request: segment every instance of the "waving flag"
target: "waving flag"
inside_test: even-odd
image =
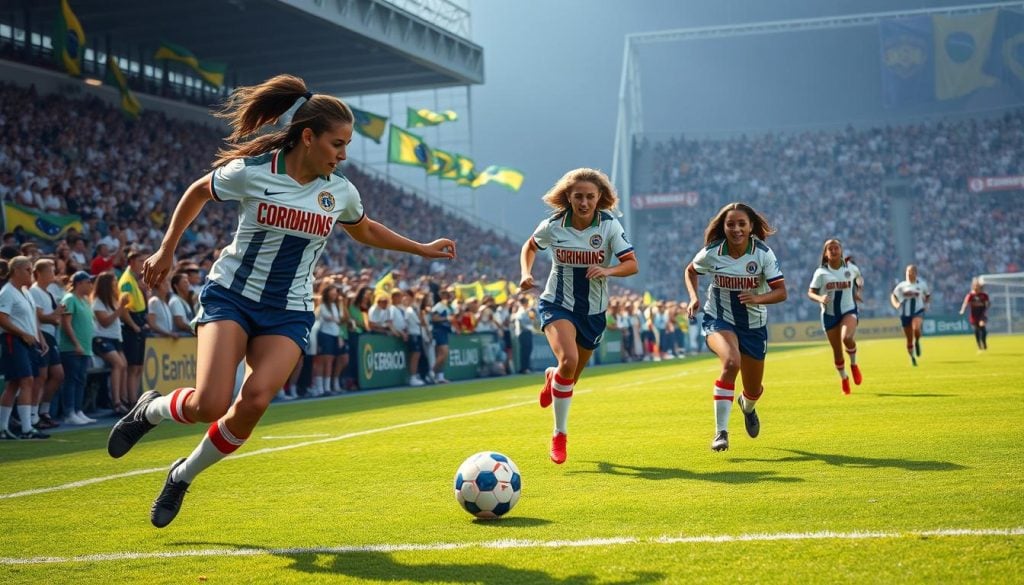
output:
[[[85,36],[83,28],[66,0],[60,0],[60,8],[56,24],[56,29],[53,41],[54,55],[70,75],[81,76],[81,63],[85,45]]]
[[[513,168],[494,165],[487,167],[487,168],[475,177],[472,183],[472,188],[477,188],[488,183],[494,182],[503,186],[513,191],[518,191],[521,187],[524,177],[523,173]]]
[[[178,45],[163,41],[155,54],[153,59],[175,61],[188,65],[201,77],[212,85],[219,88],[223,86],[226,68],[226,64],[217,62],[201,60],[187,49]]]
[[[476,174],[474,170],[475,163],[472,159],[456,154],[457,175],[456,180],[457,184],[465,186],[471,186],[476,177]]]
[[[454,121],[458,119],[457,113],[451,110],[447,110],[442,113],[434,112],[428,109],[422,109],[416,110],[412,108],[407,108],[407,127],[435,126],[447,121]]]
[[[394,163],[422,167],[428,170],[433,161],[432,151],[420,137],[411,133],[407,132],[392,124],[390,129],[389,146],[389,161]]]
[[[387,124],[389,118],[354,108],[350,107],[353,113],[355,119],[354,130],[360,134],[373,140],[379,144]]]
[[[20,227],[25,233],[34,237],[50,240],[56,240],[64,237],[69,229],[74,229],[81,233],[82,229],[81,218],[77,215],[66,215],[60,216],[47,214],[41,211],[5,201],[3,205],[5,231],[13,231]]]
[[[432,149],[433,159],[433,163],[428,170],[428,175],[440,175],[441,178],[453,180],[457,179],[457,169],[454,155],[440,149]]]
[[[108,55],[107,60],[107,83],[113,85],[118,88],[122,96],[121,103],[121,107],[125,114],[134,119],[138,118],[142,109],[142,105],[132,92],[128,86],[127,81],[117,62],[116,56]]]

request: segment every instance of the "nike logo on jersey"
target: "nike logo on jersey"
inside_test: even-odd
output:
[[[715,265],[717,266],[713,266],[713,270],[718,271],[716,270],[720,270],[727,267],[725,266],[719,266]]]
[[[265,196],[271,196],[283,194],[288,192],[272,192],[265,188],[264,193]]]

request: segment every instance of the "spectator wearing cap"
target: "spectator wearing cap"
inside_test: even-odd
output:
[[[125,358],[127,362],[126,393],[126,403],[129,407],[134,404],[140,393],[146,341],[146,336],[149,332],[147,296],[148,290],[140,281],[145,255],[139,250],[131,250],[127,257],[127,265],[118,282],[119,293],[122,297],[127,296],[129,300],[126,305],[127,311],[121,313],[123,348]]]
[[[2,369],[6,383],[0,399],[0,439],[44,439],[50,436],[31,427],[34,379],[38,374],[42,356],[48,349],[39,329],[35,306],[26,290],[32,283],[32,260],[24,256],[17,256],[9,261],[9,280],[0,291],[0,328],[3,332],[2,341],[5,352]],[[13,434],[8,428],[16,399],[21,428],[20,434]]]
[[[35,381],[32,420],[34,425],[42,431],[59,425],[51,416],[51,402],[63,382],[64,372],[57,340],[59,327],[62,320],[64,310],[59,300],[63,293],[56,281],[54,259],[42,258],[35,261],[33,267],[34,283],[28,291],[35,305],[41,333],[48,347],[47,353],[42,356],[42,363]]]

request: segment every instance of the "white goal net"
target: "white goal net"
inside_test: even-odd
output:
[[[1024,272],[1017,273],[987,274],[978,276],[985,292],[989,295],[991,304],[988,313],[989,322],[988,326],[989,332],[1018,333],[1024,332]]]

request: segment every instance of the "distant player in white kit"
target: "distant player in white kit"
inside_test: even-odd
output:
[[[763,305],[784,302],[787,296],[783,274],[775,254],[763,241],[775,231],[763,216],[744,203],[730,203],[723,207],[709,223],[704,234],[705,247],[697,253],[685,270],[685,282],[690,299],[687,309],[689,317],[694,317],[700,306],[697,288],[700,274],[711,276],[702,325],[710,349],[719,357],[722,370],[712,389],[715,408],[716,432],[711,444],[712,451],[723,451],[729,448],[728,427],[737,376],[742,374],[743,392],[737,401],[744,415],[745,428],[751,439],[759,436],[760,424],[755,405],[765,391],[762,384],[767,346],[767,308]]]
[[[906,267],[906,279],[898,284],[894,289],[890,298],[891,305],[900,312],[901,325],[905,335],[907,350],[913,366],[917,366],[917,357],[921,357],[921,341],[923,316],[930,302],[930,288],[924,280],[918,278],[918,271],[916,265],[911,264]]]
[[[108,453],[114,458],[125,455],[141,437],[162,421],[212,423],[191,456],[175,461],[151,510],[151,523],[163,528],[178,514],[185,492],[199,473],[238,449],[247,439],[306,348],[314,318],[312,292],[314,268],[336,223],[341,223],[347,233],[362,244],[435,258],[455,258],[455,242],[443,238],[424,245],[397,234],[365,216],[357,189],[337,170],[352,139],[354,117],[349,107],[335,97],[311,94],[301,79],[282,74],[256,86],[238,88],[220,116],[228,120],[234,130],[214,164],[215,170],[191,185],[178,203],[160,249],[145,261],[142,277],[151,288],[158,285],[170,272],[179,238],[209,200],[240,202],[239,226],[230,245],[223,249],[199,298],[196,388],[180,388],[163,397],[153,390],[144,394],[133,409],[112,428],[108,441]],[[294,115],[287,127],[249,139],[267,124],[275,122],[298,102]],[[236,367],[244,357],[252,370],[232,404]]]
[[[567,419],[575,385],[593,352],[599,346],[606,324],[606,311],[608,303],[608,277],[625,277],[639,272],[635,255],[620,223],[609,211],[616,206],[618,199],[613,186],[603,172],[581,167],[567,173],[543,196],[544,202],[557,211],[554,215],[540,222],[534,233],[522,246],[520,290],[525,291],[535,286],[531,271],[538,250],[552,248],[552,268],[538,305],[542,329],[558,362],[557,368],[548,368],[545,373],[545,383],[539,398],[540,404],[544,409],[553,403],[555,422],[550,451],[550,459],[558,465],[566,461]],[[619,260],[613,267],[613,258]]]
[[[833,350],[834,364],[840,376],[843,394],[850,394],[851,390],[849,378],[846,373],[843,352],[844,347],[850,359],[852,377],[855,384],[860,385],[862,381],[862,374],[857,363],[855,335],[858,323],[858,303],[862,300],[859,282],[863,281],[858,267],[851,262],[844,260],[842,245],[838,239],[830,239],[824,243],[820,266],[814,271],[808,292],[808,297],[821,305],[821,320],[823,329]]]

